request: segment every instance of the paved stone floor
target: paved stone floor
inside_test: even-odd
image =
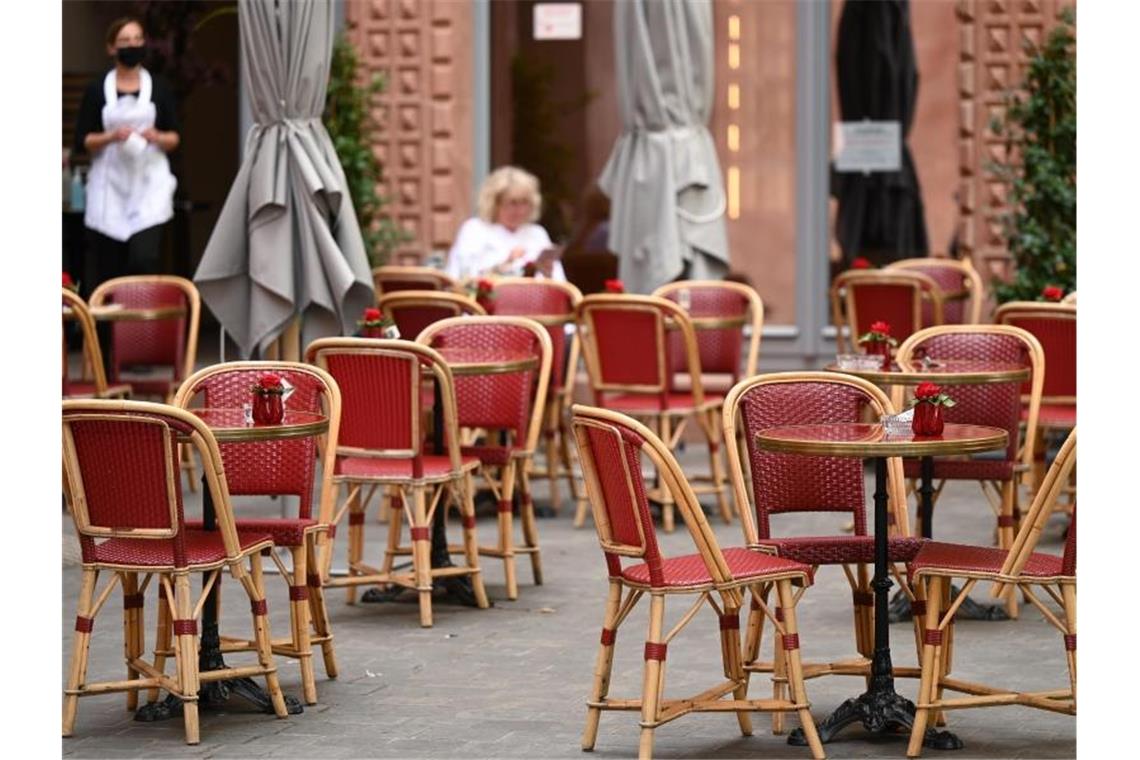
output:
[[[560,516],[539,521],[546,585],[534,587],[525,559],[520,567],[520,599],[506,601],[501,563],[485,560],[485,579],[495,607],[481,611],[438,601],[433,629],[420,629],[415,601],[347,606],[340,591],[329,595],[341,676],[327,681],[317,656],[319,703],[283,721],[233,705],[226,712],[203,714],[200,746],[184,746],[181,720],[140,724],[125,710],[123,694],[81,699],[74,737],[62,741],[63,754],[70,757],[205,757],[406,758],[582,757],[579,745],[605,598],[605,566],[592,528],[574,529],[566,506]],[[1030,607],[1017,621],[959,623],[954,671],[961,678],[1006,681],[1028,688],[1058,688],[1068,684],[1060,636]],[[950,727],[965,741],[965,750],[949,753],[927,750],[924,756],[936,758],[1069,758],[1076,754],[1074,718],[1019,707],[952,712]],[[808,758],[809,753],[770,733],[767,716],[755,716],[755,736],[742,738],[732,714],[694,714],[658,729],[655,753],[660,758]],[[804,659],[837,659],[854,653],[849,592],[840,569],[823,569],[799,606]],[[703,612],[670,646],[666,695],[694,693],[720,679],[718,635],[713,615]],[[949,484],[936,511],[936,535],[942,539],[990,543],[994,523],[990,509],[975,483]],[[643,602],[620,629],[610,695],[636,697],[640,691],[642,646],[649,604]],[[109,601],[95,628],[89,679],[121,679],[122,642],[117,599]],[[594,757],[636,758],[639,741],[636,712],[603,713]],[[906,739],[894,736],[865,739],[855,726],[828,747],[829,758],[903,758]],[[863,689],[860,678],[832,677],[807,682],[817,720]],[[73,618],[80,577],[70,519],[64,519],[63,620]],[[248,619],[238,583],[224,582],[223,631],[245,632]],[[268,576],[270,619],[277,636],[288,630],[286,594],[281,577]],[[910,623],[891,625],[896,665],[915,664]],[[834,517],[789,519],[786,530],[838,531],[841,521]],[[285,693],[300,695],[300,680],[295,660],[276,659]],[[1055,517],[1040,546],[1043,551],[1060,552],[1064,518]],[[682,530],[661,539],[666,554],[691,552],[690,538]],[[367,526],[369,556],[378,557],[385,529],[371,517]],[[740,528],[712,520],[723,547],[741,542]],[[281,505],[260,499],[242,509],[272,515]],[[667,608],[667,628],[688,608],[679,599]],[[70,654],[72,626],[65,623],[61,643],[65,668]],[[913,700],[918,682],[900,678],[897,690]],[[494,528],[493,517],[483,517],[477,525],[486,541]],[[751,696],[764,695],[768,683],[754,677]],[[546,503],[546,483],[535,486],[538,504]],[[187,513],[198,510],[199,498],[188,494]],[[153,620],[153,590],[147,600],[148,621]],[[693,451],[685,459],[704,460]]]

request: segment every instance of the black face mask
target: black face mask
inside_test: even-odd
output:
[[[140,65],[144,59],[146,54],[146,45],[141,46],[127,47],[116,48],[116,59],[125,66],[130,67],[134,67]]]

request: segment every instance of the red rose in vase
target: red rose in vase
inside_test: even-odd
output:
[[[68,272],[64,271],[62,273],[62,287],[73,292],[78,293],[78,284],[74,282],[72,278]]]
[[[850,269],[855,270],[865,270],[874,268],[873,263],[868,259],[864,257],[856,257],[851,262]]]
[[[890,336],[891,326],[886,321],[872,321],[869,331],[860,336],[857,341],[867,355],[880,355],[883,359],[883,370],[889,370],[891,365],[891,348],[897,345],[897,340]]]
[[[360,337],[371,338],[388,338],[399,339],[399,333],[391,319],[384,316],[379,308],[366,308],[363,313],[362,319],[358,321]]]
[[[1047,301],[1060,302],[1064,296],[1064,291],[1061,287],[1053,285],[1048,285],[1043,288],[1041,295],[1042,298]]]
[[[930,382],[923,382],[917,386],[914,395],[912,430],[916,435],[931,436],[940,435],[944,430],[943,408],[955,406],[955,402],[943,392],[940,386]]]
[[[253,396],[252,413],[255,424],[273,425],[282,423],[284,415],[283,397],[285,389],[281,376],[275,373],[262,373],[252,389]]]
[[[607,279],[604,283],[604,290],[608,293],[621,294],[626,293],[623,282],[619,279]]]

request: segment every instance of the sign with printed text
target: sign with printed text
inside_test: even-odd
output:
[[[580,3],[539,3],[534,6],[533,23],[533,36],[535,40],[577,40],[582,38],[582,7]]]
[[[900,121],[860,121],[839,123],[835,135],[835,169],[840,172],[892,172],[901,170],[901,136]]]

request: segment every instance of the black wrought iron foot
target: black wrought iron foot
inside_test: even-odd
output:
[[[821,743],[828,743],[835,740],[840,732],[849,725],[858,722],[869,732],[878,734],[889,733],[909,735],[913,722],[915,708],[912,702],[892,691],[870,691],[846,701],[824,720],[816,724]],[[964,745],[958,737],[950,732],[927,729],[924,739],[924,747],[948,750],[961,749]],[[788,744],[796,746],[806,746],[807,742],[802,729],[798,728],[789,733]]]
[[[473,607],[477,607],[478,603],[474,594],[472,584],[468,578],[453,576],[439,579],[439,583],[450,597],[461,605]]]
[[[557,513],[551,506],[536,506],[534,508],[534,513],[537,518],[542,519],[547,519],[556,517]]]
[[[396,585],[392,585],[385,588],[377,587],[366,590],[361,596],[361,603],[384,603],[396,601],[405,591],[403,587]]]
[[[975,601],[968,596],[955,614],[956,619],[980,621],[1002,621],[1010,619],[1002,604],[983,604]],[[888,610],[888,621],[892,623],[911,621],[912,617],[910,599],[900,590],[891,600]],[[960,590],[957,586],[951,586],[951,598],[955,597]]]
[[[203,684],[198,694],[198,703],[200,711],[224,710],[232,696],[240,697],[263,713],[271,714],[275,712],[269,695],[263,688],[250,678],[240,678]],[[135,713],[134,720],[142,722],[151,722],[165,720],[183,716],[183,700],[173,695],[168,695],[164,700],[142,706]],[[284,699],[287,713],[291,715],[303,713],[304,709],[302,702],[294,697],[284,694]]]

